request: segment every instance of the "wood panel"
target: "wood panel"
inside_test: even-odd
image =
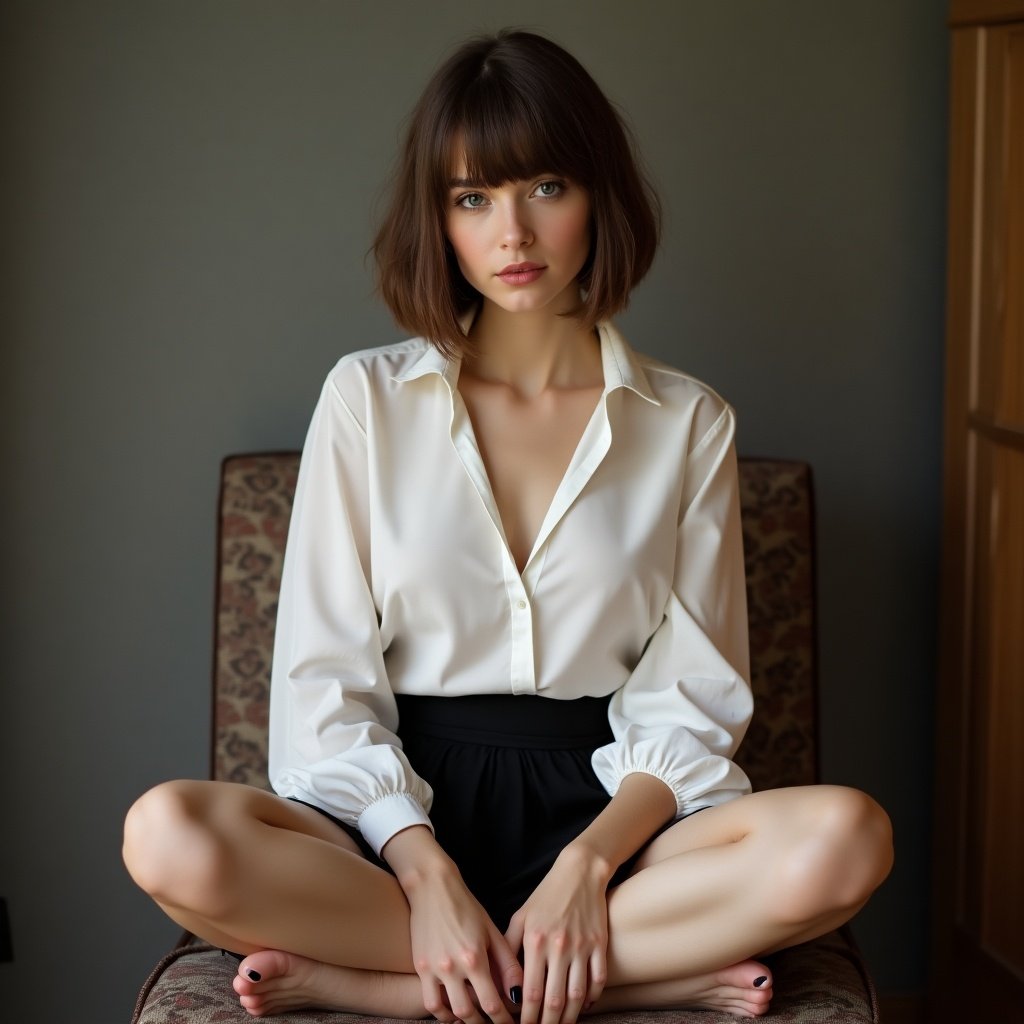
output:
[[[995,24],[1000,22],[1024,20],[1024,0],[951,0],[949,21],[952,27],[959,27],[982,24]]]
[[[1024,660],[1024,509],[1024,453],[986,442],[982,444],[984,512],[979,517],[978,629],[975,659],[979,709],[983,709],[977,753],[980,788],[985,800],[976,803],[979,819],[971,837],[978,845],[978,916],[971,927],[986,952],[1024,978],[1024,936],[1019,915],[1024,905],[1024,686],[1020,675]]]
[[[982,77],[978,82],[984,101],[980,140],[984,153],[980,185],[980,238],[990,241],[979,250],[977,307],[978,329],[976,335],[978,350],[973,354],[971,410],[997,425],[1024,428],[1024,346],[1021,342],[1024,325],[1024,277],[1021,272],[1024,246],[1024,131],[1012,131],[1014,125],[1024,125],[1024,25],[983,31],[978,39],[983,51]]]
[[[940,674],[937,713],[934,933],[929,1019],[934,1022],[977,1020],[1024,1021],[1024,763],[1024,23],[1004,23],[1015,10],[1024,20],[1024,3],[952,3],[953,22],[987,11],[999,24],[957,29],[952,33],[951,72],[946,408]]]

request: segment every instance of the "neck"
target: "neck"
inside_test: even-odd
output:
[[[510,313],[485,300],[470,330],[473,352],[464,359],[462,372],[483,380],[507,385],[525,397],[532,397],[550,389],[572,389],[599,386],[604,383],[599,341],[595,331],[584,328],[572,316],[556,316],[546,311]]]

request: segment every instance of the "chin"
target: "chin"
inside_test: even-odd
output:
[[[568,312],[572,307],[572,302],[564,299],[564,292],[540,294],[530,294],[524,289],[523,293],[508,295],[510,294],[485,296],[495,305],[509,313],[527,313],[548,312],[555,315],[561,311]],[[574,294],[573,301],[577,298]]]

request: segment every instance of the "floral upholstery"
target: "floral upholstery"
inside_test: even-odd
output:
[[[806,463],[744,458],[740,463],[741,503],[747,576],[755,718],[737,757],[757,789],[811,783],[817,779],[817,759],[812,496],[810,471]],[[220,512],[212,777],[267,788],[266,755],[270,664],[282,559],[298,467],[297,452],[229,457],[223,464]],[[775,995],[769,1020],[787,1024],[878,1024],[874,989],[847,929],[769,957],[775,980]],[[140,994],[132,1024],[231,1024],[251,1020],[238,1004],[229,983],[236,963],[205,944],[192,942],[170,953],[157,965]],[[716,1011],[652,1011],[604,1016],[605,1024],[719,1024],[736,1018]],[[377,1019],[358,1015],[309,1012],[283,1014],[279,1019],[297,1024],[356,1024]]]
[[[877,1021],[868,981],[862,973],[859,956],[839,931],[765,959],[773,971],[775,993],[770,1015],[762,1019],[771,1024],[870,1024]],[[209,945],[183,947],[168,954],[157,966],[140,995],[135,1020],[149,1024],[239,1024],[253,1021],[240,1006],[230,985],[238,963]],[[602,1024],[736,1024],[737,1018],[724,1012],[706,1010],[700,1011],[636,1011],[588,1017],[587,1022]],[[291,1024],[400,1024],[385,1018],[327,1012],[303,1011],[283,1014],[267,1019]]]

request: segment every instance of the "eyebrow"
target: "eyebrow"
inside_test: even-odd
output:
[[[451,178],[448,183],[449,189],[464,188],[480,188],[485,187],[485,183],[477,179],[463,178]]]

